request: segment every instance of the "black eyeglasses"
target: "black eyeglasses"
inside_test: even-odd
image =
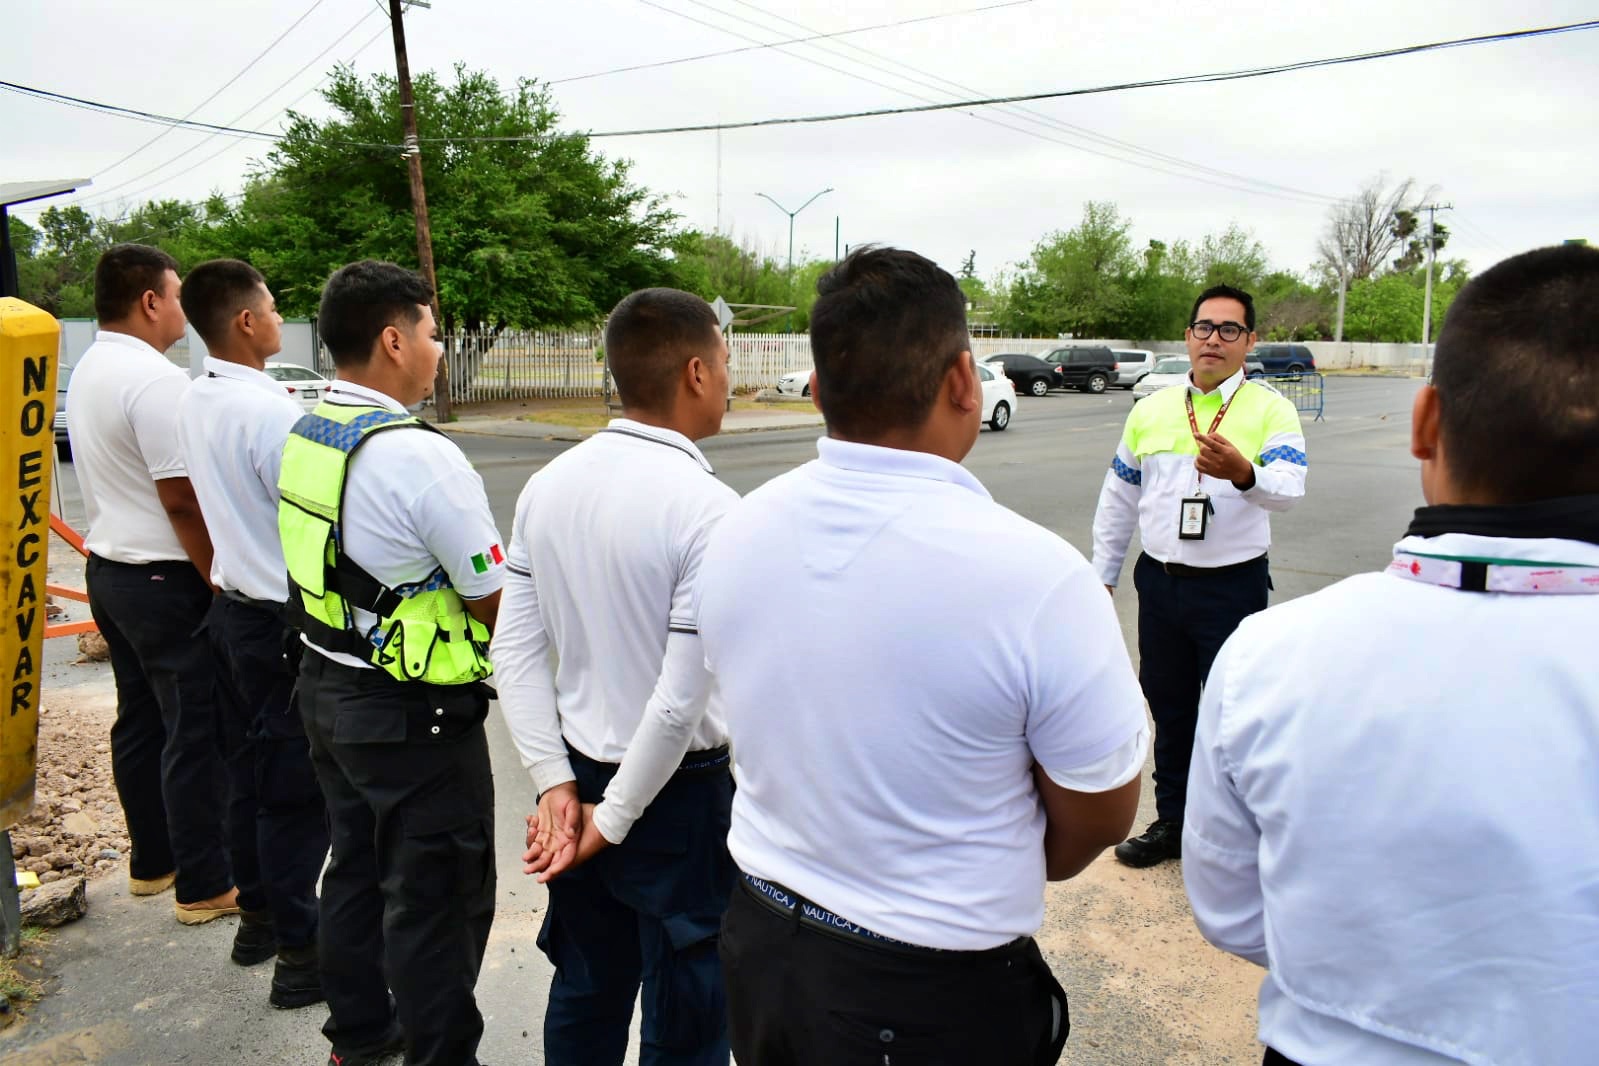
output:
[[[1233,322],[1225,322],[1218,325],[1204,319],[1190,324],[1190,329],[1194,337],[1202,340],[1207,339],[1214,333],[1219,333],[1221,340],[1225,342],[1233,342],[1246,333],[1248,329],[1244,326]]]

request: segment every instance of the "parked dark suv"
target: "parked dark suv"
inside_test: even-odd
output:
[[[1111,349],[1101,346],[1075,346],[1055,349],[1042,358],[1054,367],[1056,377],[1055,384],[1061,387],[1073,387],[1088,393],[1103,393],[1109,385],[1117,381],[1118,361]]]
[[[1302,344],[1278,343],[1257,344],[1250,357],[1260,362],[1266,374],[1313,372],[1316,370],[1314,358],[1308,347]]]
[[[1003,353],[985,357],[980,361],[992,367],[996,367],[1010,379],[1017,393],[1043,397],[1051,387],[1061,387],[1055,375],[1055,368],[1032,355],[1019,353]]]

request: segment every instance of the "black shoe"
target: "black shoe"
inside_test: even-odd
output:
[[[232,945],[231,958],[234,963],[243,966],[252,966],[271,959],[277,952],[274,924],[270,912],[243,910]]]
[[[1182,822],[1170,819],[1158,819],[1149,825],[1144,834],[1130,839],[1117,846],[1114,850],[1115,857],[1125,865],[1137,868],[1151,867],[1169,859],[1181,859]]]
[[[359,1050],[341,1051],[336,1048],[329,1054],[328,1066],[380,1066],[393,1056],[403,1053],[405,1046],[404,1034],[396,1027],[390,1035],[377,1044]]]
[[[278,951],[269,994],[269,1004],[278,1009],[293,1009],[312,1005],[324,1000],[324,994],[321,986],[317,948],[312,945],[302,948],[283,948]]]

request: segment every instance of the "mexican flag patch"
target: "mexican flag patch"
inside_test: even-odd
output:
[[[486,552],[473,555],[471,561],[475,573],[480,574],[487,572],[492,566],[501,564],[505,561],[500,545],[494,544]]]

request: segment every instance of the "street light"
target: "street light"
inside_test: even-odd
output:
[[[793,234],[795,216],[823,195],[835,190],[831,186],[815,194],[797,209],[790,211],[782,206],[778,201],[766,194],[757,192],[757,196],[766,199],[788,216],[789,224],[788,257],[787,270],[791,290],[790,297],[792,299]]]

